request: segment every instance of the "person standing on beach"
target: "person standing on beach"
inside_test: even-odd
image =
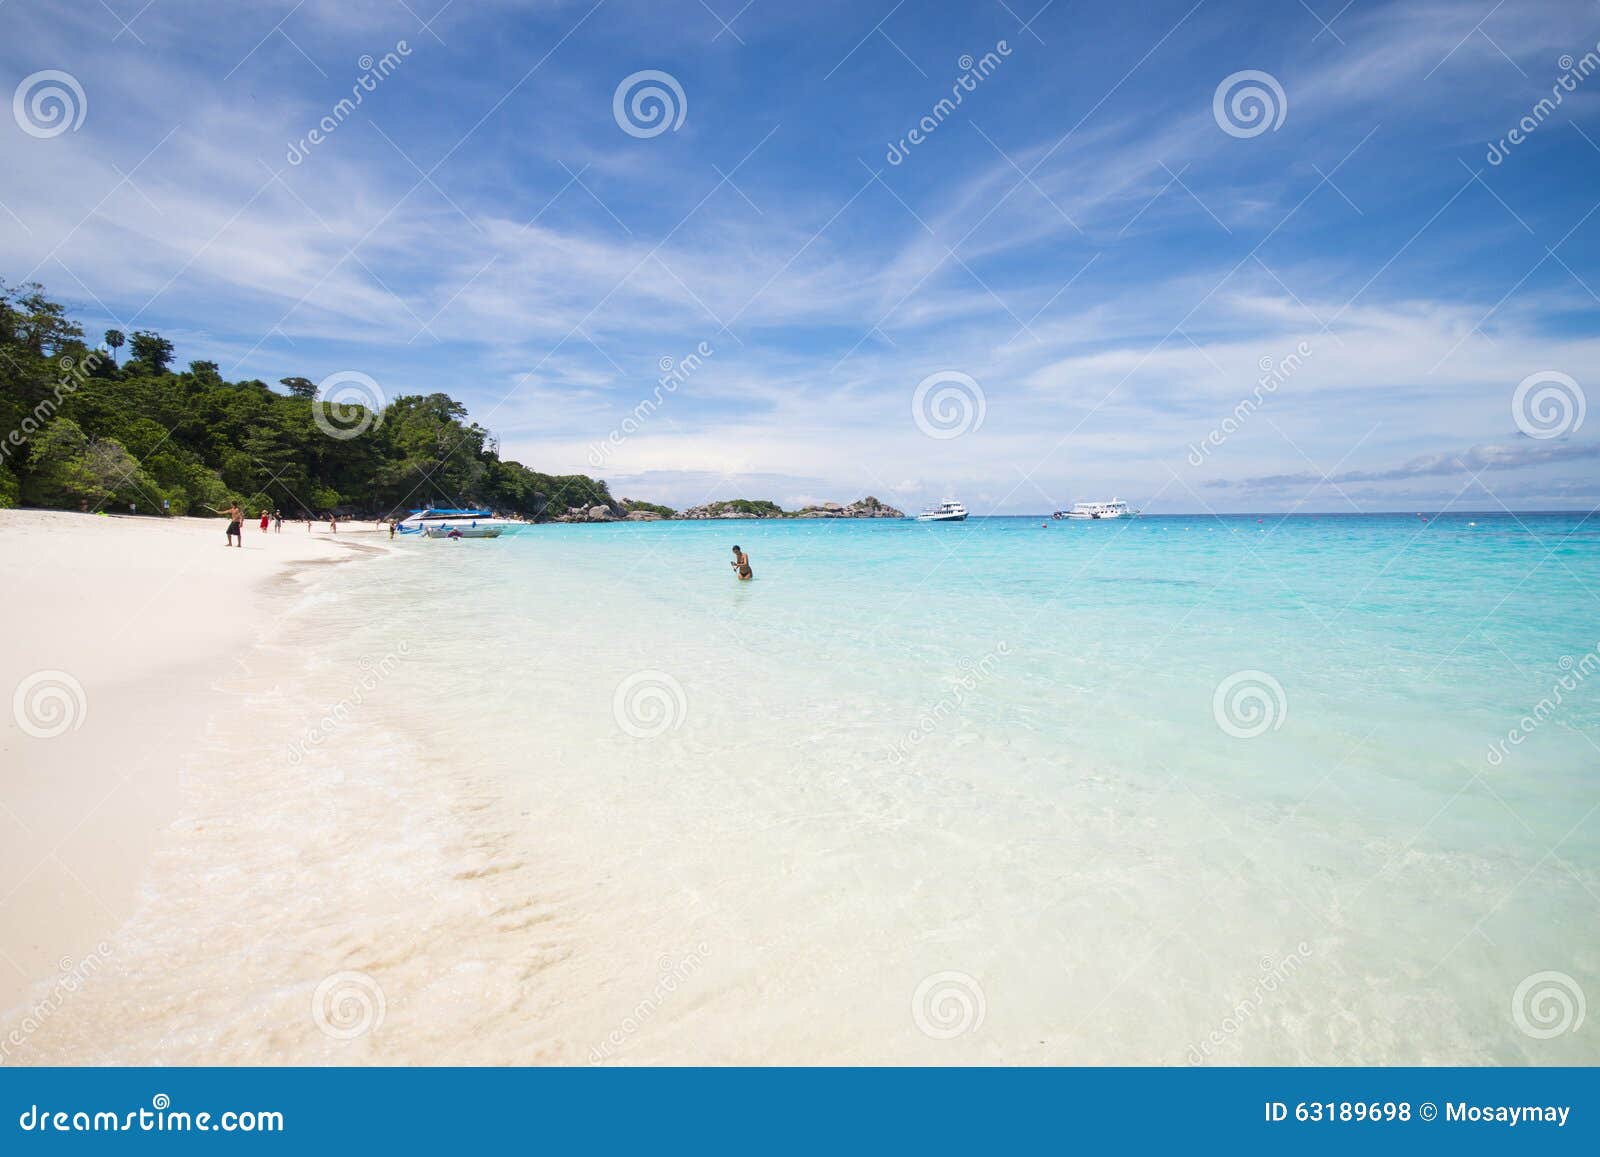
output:
[[[259,525],[259,529],[263,534],[267,531],[269,524],[269,514],[267,510],[263,508],[260,513]]]
[[[753,579],[753,573],[748,556],[736,543],[732,548],[734,558],[730,564],[734,569],[740,582]]]
[[[227,527],[227,537],[226,546],[237,546],[242,549],[242,521],[243,513],[240,507],[235,503],[228,508],[227,516],[230,520]]]
[[[330,515],[330,531],[337,534],[338,528],[337,515]]]
[[[283,518],[281,510],[275,510],[273,516],[273,527],[274,533],[281,533]]]

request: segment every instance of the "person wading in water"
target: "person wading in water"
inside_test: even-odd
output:
[[[742,581],[753,579],[753,573],[748,556],[736,543],[732,548],[734,558],[730,564],[736,572],[738,579]]]

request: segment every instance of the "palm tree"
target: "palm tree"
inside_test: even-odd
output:
[[[125,342],[125,335],[119,329],[110,329],[105,332],[104,337],[105,344],[111,349],[115,366],[117,357],[116,352]]]

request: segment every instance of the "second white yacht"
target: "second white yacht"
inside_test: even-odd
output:
[[[928,507],[914,519],[921,522],[954,522],[967,520],[968,512],[962,503],[952,500],[947,500],[937,505]]]

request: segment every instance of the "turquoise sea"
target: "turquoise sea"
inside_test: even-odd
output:
[[[442,709],[430,740],[495,770],[524,801],[546,847],[626,885],[624,911],[587,913],[611,952],[656,956],[693,942],[728,970],[707,999],[729,1017],[727,1059],[1111,1061],[1567,1061],[1600,1059],[1594,1032],[1530,1037],[1511,1010],[1524,979],[1552,971],[1600,994],[1600,655],[1600,521],[1567,514],[1149,517],[1111,523],[976,517],[961,525],[886,521],[759,521],[535,527],[496,542],[430,543],[348,578],[391,630],[411,635],[420,652],[397,677]],[[983,1028],[947,1040],[916,1032],[903,1007],[926,977],[957,973],[951,1016],[983,999]],[[710,1055],[658,1022],[622,1056],[658,1060]],[[736,583],[726,562],[735,541],[751,554],[756,581]],[[1568,990],[1521,994],[1545,1011]]]
[[[1587,1003],[1600,989],[1600,522],[1574,514],[1150,517],[1101,524],[977,517],[963,524],[791,521],[537,526],[495,541],[422,541],[284,593],[274,641],[216,739],[191,849],[150,887],[154,904],[209,911],[208,874],[246,872],[304,897],[286,917],[279,890],[255,889],[217,917],[201,970],[227,966],[224,989],[279,994],[289,1017],[317,981],[352,971],[385,999],[383,1029],[351,1042],[220,1033],[192,1003],[215,986],[151,944],[140,1000],[165,983],[192,1023],[195,1054],[238,1060],[668,1063],[1572,1064],[1600,1061]],[[756,581],[736,582],[727,563],[734,542],[749,551]],[[292,939],[260,934],[289,918]],[[100,1060],[134,1056],[99,1041]]]

